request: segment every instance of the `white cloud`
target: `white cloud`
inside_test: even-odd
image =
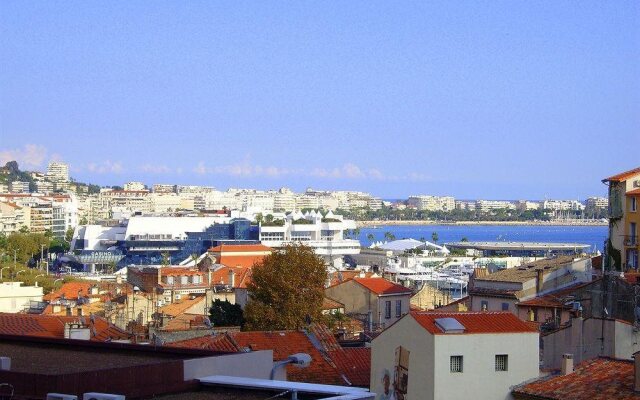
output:
[[[157,174],[161,174],[170,173],[172,172],[171,168],[170,168],[165,165],[156,165],[147,163],[141,166],[140,169],[143,172]]]
[[[413,172],[398,176],[394,175],[388,175],[377,168],[373,168],[365,169],[353,163],[347,163],[340,167],[316,167],[309,169],[290,169],[273,166],[269,166],[253,165],[250,161],[250,157],[246,156],[241,162],[234,164],[209,167],[201,160],[192,172],[203,175],[205,174],[224,175],[239,177],[270,177],[275,178],[285,176],[310,177],[325,179],[344,180],[371,180],[392,182],[405,181],[419,182],[424,181],[431,181],[430,177],[424,174]]]
[[[94,173],[101,174],[109,173],[114,174],[119,174],[123,172],[123,168],[121,162],[114,162],[107,160],[99,164],[95,163],[89,163],[87,166],[87,170]]]
[[[0,164],[3,165],[10,161],[17,161],[20,167],[26,168],[41,167],[47,156],[47,150],[43,145],[26,144],[23,149],[8,149],[0,151]]]

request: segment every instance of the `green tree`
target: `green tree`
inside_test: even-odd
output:
[[[66,242],[71,243],[71,242],[73,238],[74,233],[74,229],[70,227],[69,227],[65,233],[65,240]]]
[[[327,271],[323,260],[315,254],[312,248],[302,245],[289,245],[280,250],[264,258],[262,262],[253,268],[252,282],[248,284],[249,300],[244,312],[246,323],[245,327],[249,330],[270,330],[297,329],[305,325],[307,318],[317,322],[321,320],[321,310],[324,293],[323,287],[327,277]]]
[[[161,265],[166,266],[170,265],[171,262],[170,253],[165,251],[161,253],[162,260],[161,261]]]
[[[467,237],[462,237],[461,240],[461,242],[467,242],[469,241]]]
[[[437,243],[439,239],[439,237],[437,233],[438,232],[433,232],[431,236],[433,243]]]
[[[372,244],[375,238],[375,236],[371,233],[370,232],[367,236],[367,238]]]
[[[385,232],[384,235],[385,239],[388,241],[392,241],[396,239],[395,235],[393,233],[389,232]]]
[[[244,318],[242,308],[237,304],[231,304],[228,300],[222,301],[216,298],[212,303],[212,305],[209,311],[210,315],[210,320],[214,327],[243,326],[244,324]]]

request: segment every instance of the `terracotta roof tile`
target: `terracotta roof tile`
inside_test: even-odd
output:
[[[363,387],[369,387],[370,383],[371,357],[371,347],[363,347],[361,348],[347,348],[329,351],[329,355],[336,365],[339,371],[344,374],[352,385]]]
[[[414,318],[422,327],[432,334],[446,334],[435,324],[436,319],[445,318],[454,318],[465,327],[464,334],[511,333],[529,333],[537,331],[519,319],[512,312],[455,312],[451,313],[435,312],[411,312],[410,316]]]
[[[64,327],[65,323],[80,323],[80,317],[76,317],[25,314],[16,314],[0,313],[0,334],[64,338]],[[95,328],[95,334],[91,334],[91,340],[96,341],[105,341],[111,339],[128,339],[128,334],[106,320],[100,317],[94,316],[92,322],[90,316],[85,316],[85,322],[91,328]]]
[[[605,182],[609,181],[618,182],[623,181],[635,175],[636,175],[640,174],[640,167],[624,172],[618,174],[604,179],[601,181]]]
[[[287,365],[287,376],[290,381],[328,384],[345,385],[346,383],[331,360],[320,352],[303,332],[293,331],[255,331],[251,332],[230,332],[226,334],[237,344],[238,350],[249,349],[254,351],[263,350],[273,350],[274,361],[280,361],[295,353],[308,353],[312,359],[311,365],[306,368],[298,368],[291,365]],[[221,350],[230,344],[226,339],[220,343],[218,337],[208,336],[172,343],[172,347],[203,348],[211,350]]]
[[[329,286],[334,286],[338,284],[360,276],[362,274],[364,278],[378,277],[374,272],[364,272],[353,270],[346,270],[344,271],[340,271],[329,273]]]
[[[175,303],[168,304],[159,308],[158,312],[174,317],[178,316],[197,304],[205,301],[205,296],[196,296],[192,299],[186,299],[179,302]]]
[[[63,283],[61,287],[57,290],[47,294],[48,295],[43,296],[43,300],[48,301],[52,301],[63,297],[67,299],[77,299],[79,292],[84,297],[88,296],[90,287],[96,284],[93,282],[77,282],[69,282]]]
[[[322,310],[330,310],[334,309],[343,308],[345,307],[344,304],[334,300],[324,296],[322,306]]]
[[[252,268],[248,267],[241,267],[235,266],[233,267],[224,265],[223,267],[216,270],[212,274],[212,284],[219,284],[230,285],[229,275],[229,271],[233,271],[235,275],[234,282],[235,280],[234,288],[246,288],[248,283],[251,281],[252,272]]]
[[[368,289],[374,293],[378,295],[403,294],[411,294],[412,290],[401,285],[394,283],[383,278],[360,278],[358,277],[353,279],[354,281]]]
[[[551,376],[516,388],[513,392],[516,398],[522,398],[518,395],[544,399],[573,400],[581,399],[598,400],[615,399],[619,400],[640,399],[640,393],[634,392],[634,361],[619,360],[601,357],[583,362],[571,374],[559,376]]]

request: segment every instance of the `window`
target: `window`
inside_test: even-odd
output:
[[[386,319],[390,319],[391,317],[391,301],[386,301],[385,304],[385,317]]]
[[[507,303],[503,302],[502,305],[502,311],[509,311],[509,303]]]
[[[508,371],[508,355],[495,355],[495,371]]]
[[[402,313],[402,301],[400,300],[396,300],[396,317],[401,317]]]
[[[463,371],[463,356],[451,356],[450,359],[450,372],[453,373],[462,373]]]
[[[481,310],[483,311],[487,311],[488,309],[488,301],[484,300],[482,300],[481,303]]]
[[[635,197],[631,197],[630,201],[631,201],[630,207],[630,211],[634,212],[637,211],[637,198]]]

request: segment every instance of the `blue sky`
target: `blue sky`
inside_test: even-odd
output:
[[[69,162],[75,179],[111,185],[133,180],[154,183],[207,184],[222,189],[230,187],[347,189],[364,190],[388,199],[416,194],[453,195],[460,198],[579,198],[606,193],[599,179],[640,165],[640,12],[639,1],[594,2],[449,1],[437,2],[165,2],[34,2],[0,1],[0,163],[16,158],[24,168],[42,169],[51,158]]]

